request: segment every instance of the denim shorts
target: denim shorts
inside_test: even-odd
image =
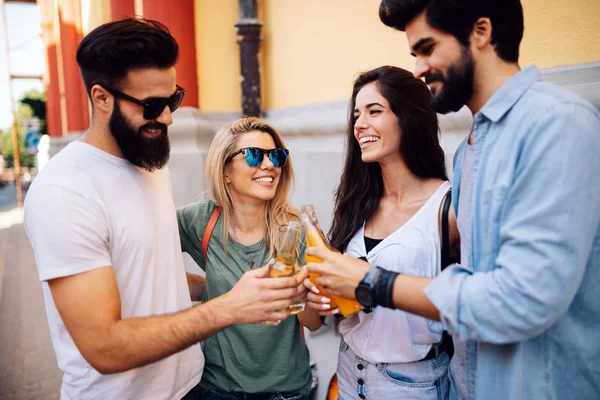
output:
[[[407,363],[388,363],[372,364],[357,356],[342,339],[338,359],[338,366],[337,370],[340,400],[388,400],[407,399],[430,400],[446,400],[448,396],[448,368],[450,360],[446,353],[442,353],[431,359]]]

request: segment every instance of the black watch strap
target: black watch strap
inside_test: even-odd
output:
[[[379,276],[374,289],[375,293],[375,304],[386,308],[395,309],[393,298],[393,288],[395,280],[399,273],[381,269]]]

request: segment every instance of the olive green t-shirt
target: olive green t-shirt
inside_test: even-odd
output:
[[[201,383],[201,387],[231,392],[259,393],[268,392],[300,392],[305,395],[309,395],[312,379],[310,370],[308,350],[301,335],[299,320],[292,315],[277,326],[269,326],[262,324],[237,324],[220,331],[203,342],[205,365]],[[246,271],[250,270],[250,263],[254,259],[254,268],[264,265],[269,260],[269,252],[263,240],[250,246],[246,246],[234,241],[228,234],[224,239],[222,228],[222,215],[218,220],[212,233],[207,252],[208,263],[204,260],[202,252],[202,239],[207,224],[215,205],[211,200],[191,204],[177,210],[177,214],[182,250],[188,253],[206,273],[206,288],[203,300],[207,301],[230,291]],[[225,255],[224,240],[228,240],[227,255]]]

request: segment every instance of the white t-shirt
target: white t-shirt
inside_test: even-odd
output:
[[[432,344],[440,342],[443,329],[440,323],[404,311],[375,307],[371,313],[360,312],[340,322],[340,331],[345,341],[355,354],[371,363],[406,363],[423,359],[431,348]],[[346,252],[353,258],[365,256],[370,264],[392,271],[408,275],[429,278],[433,278],[441,272],[441,262],[439,224],[439,211],[442,199],[450,187],[450,182],[444,182],[414,216],[401,227],[384,239],[367,254],[364,239],[364,226],[356,233],[347,246]]]
[[[120,293],[122,319],[172,313],[192,307],[186,280],[169,175],[167,168],[150,173],[86,143],[77,141],[70,144],[52,159],[31,185],[25,201],[25,227],[34,251],[44,295],[51,337],[59,366],[64,373],[60,399],[180,399],[200,381],[204,364],[204,358],[199,344],[152,364],[121,373],[101,375],[81,355],[68,332],[56,308],[47,281],[112,265]]]

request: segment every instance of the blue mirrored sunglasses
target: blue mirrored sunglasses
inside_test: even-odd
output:
[[[231,155],[228,159],[229,161],[239,154],[244,154],[247,165],[251,167],[257,167],[261,165],[264,159],[264,155],[267,154],[274,167],[278,168],[285,167],[289,153],[288,149],[277,148],[268,150],[255,147],[249,147],[247,148],[242,148]]]

